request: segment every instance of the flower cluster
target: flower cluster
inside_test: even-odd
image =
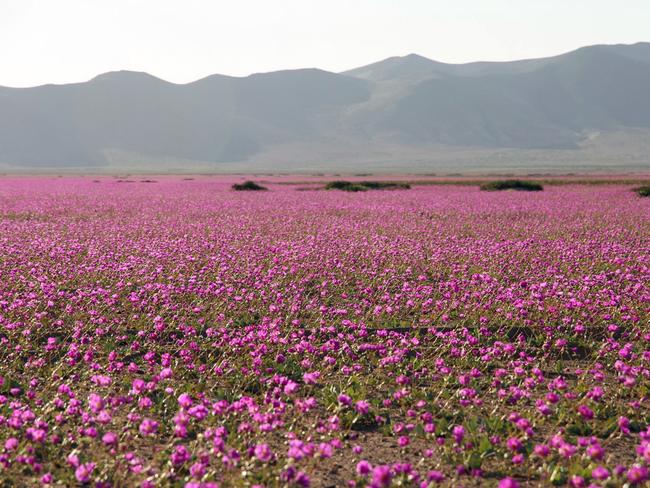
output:
[[[478,486],[643,486],[650,478],[650,226],[650,202],[638,198],[623,185],[553,186],[537,194],[486,192],[467,186],[417,186],[408,192],[341,192],[299,191],[282,179],[269,180],[267,192],[230,192],[233,179],[163,177],[150,184],[105,178],[0,179],[0,479],[16,486],[185,486],[191,488],[305,486],[389,487]]]

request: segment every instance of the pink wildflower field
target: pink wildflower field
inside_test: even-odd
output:
[[[276,178],[263,182],[269,192],[234,192],[229,187],[237,177],[150,177],[0,178],[0,486],[224,487],[557,486],[586,487],[648,486],[650,462],[650,199],[638,197],[627,184],[549,185],[542,192],[482,192],[476,186],[416,185],[410,190],[347,192],[307,189]]]

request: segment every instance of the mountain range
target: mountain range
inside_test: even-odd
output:
[[[0,165],[6,170],[35,171],[53,169],[183,171],[273,171],[332,170],[475,171],[506,168],[524,171],[573,168],[650,169],[650,42],[630,45],[594,45],[553,57],[508,62],[440,63],[415,54],[392,58],[340,73],[311,69],[288,70],[237,77],[213,75],[188,84],[173,84],[143,72],[122,71],[105,73],[83,83],[22,88],[0,87]]]

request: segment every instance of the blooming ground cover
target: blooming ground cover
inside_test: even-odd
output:
[[[293,185],[268,184],[268,192],[232,192],[229,179],[167,177],[150,182],[81,178],[0,179],[0,482],[5,486],[184,486],[188,487],[393,486],[642,486],[647,482],[650,462],[650,273],[650,200],[637,197],[627,186],[552,186],[540,193],[481,192],[474,186],[416,186],[412,190],[367,192],[297,191]]]

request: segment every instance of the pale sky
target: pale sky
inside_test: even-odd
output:
[[[232,0],[0,0],[0,85],[17,87],[88,80],[99,73],[122,69],[145,71],[172,82],[185,83],[216,73],[241,76],[256,72],[309,67],[340,71],[394,56],[413,52],[436,60],[455,63],[482,60],[507,60],[554,55],[589,44],[650,41],[650,0]]]

